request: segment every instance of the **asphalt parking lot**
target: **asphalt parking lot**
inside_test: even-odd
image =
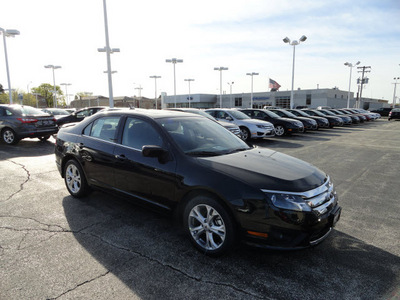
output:
[[[83,200],[73,199],[68,193],[54,163],[54,141],[23,140],[16,146],[0,145],[0,299],[224,299],[400,299],[400,123],[382,119],[368,124],[322,130],[280,138],[273,138],[255,142],[257,146],[271,148],[310,162],[329,174],[335,184],[343,211],[340,220],[331,236],[317,247],[304,250],[287,252],[259,250],[242,245],[224,257],[210,258],[197,252],[172,218],[149,211],[109,194],[95,192]]]

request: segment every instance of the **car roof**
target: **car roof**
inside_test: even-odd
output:
[[[146,109],[140,109],[120,108],[122,109],[114,110],[105,110],[97,113],[96,115],[118,115],[122,114],[129,115],[140,115],[155,119],[170,117],[203,117],[199,115],[195,114],[188,114],[187,112],[170,110],[166,110]]]

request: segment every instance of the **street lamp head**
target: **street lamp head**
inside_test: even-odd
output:
[[[348,62],[344,63],[345,66],[349,66],[352,65]]]
[[[359,61],[354,65],[359,65],[360,63],[360,61]]]
[[[12,29],[7,29],[4,34],[6,35],[4,36],[11,37],[15,37],[16,35],[20,35],[20,32],[18,30]]]
[[[300,38],[300,42],[302,42],[306,41],[307,37],[304,35]]]
[[[283,39],[284,43],[290,43],[290,39],[287,37],[286,37]]]

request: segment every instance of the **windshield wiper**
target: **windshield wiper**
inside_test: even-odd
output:
[[[225,152],[225,154],[229,154],[237,152],[245,151],[250,149],[252,148],[238,148],[236,149],[235,149]]]
[[[186,154],[193,156],[216,156],[221,155],[221,152],[205,151],[189,151],[191,152],[186,152]]]

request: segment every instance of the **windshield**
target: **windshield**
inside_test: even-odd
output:
[[[245,119],[251,119],[251,118],[242,112],[234,110],[230,110],[229,113],[236,119],[240,119],[238,120]]]
[[[339,115],[344,115],[344,113],[338,110],[333,110],[331,111]]]
[[[321,110],[322,113],[326,115],[336,116],[335,115],[335,114],[329,111],[323,110]]]
[[[277,113],[282,116],[286,116],[292,118],[297,118],[295,117],[297,116],[292,113],[288,111],[282,111],[284,110],[278,112],[283,112],[280,114],[281,113]]]
[[[325,115],[319,111],[315,110],[313,110],[309,112],[314,115],[319,116],[325,117],[327,115]]]
[[[296,115],[296,116],[300,116],[309,117],[311,116],[306,113],[302,111],[298,110],[291,110],[290,112]]]
[[[200,117],[190,117],[184,118],[180,117],[178,118],[168,118],[158,119],[157,121],[168,133],[183,152],[188,155],[197,156],[212,156],[226,154],[251,149],[246,143],[219,124],[208,119]]]
[[[69,115],[71,114],[66,111],[62,109],[45,109],[42,111],[44,111],[53,115]]]
[[[273,112],[268,110],[264,110],[264,111],[269,117],[274,118],[281,118],[280,116]]]

